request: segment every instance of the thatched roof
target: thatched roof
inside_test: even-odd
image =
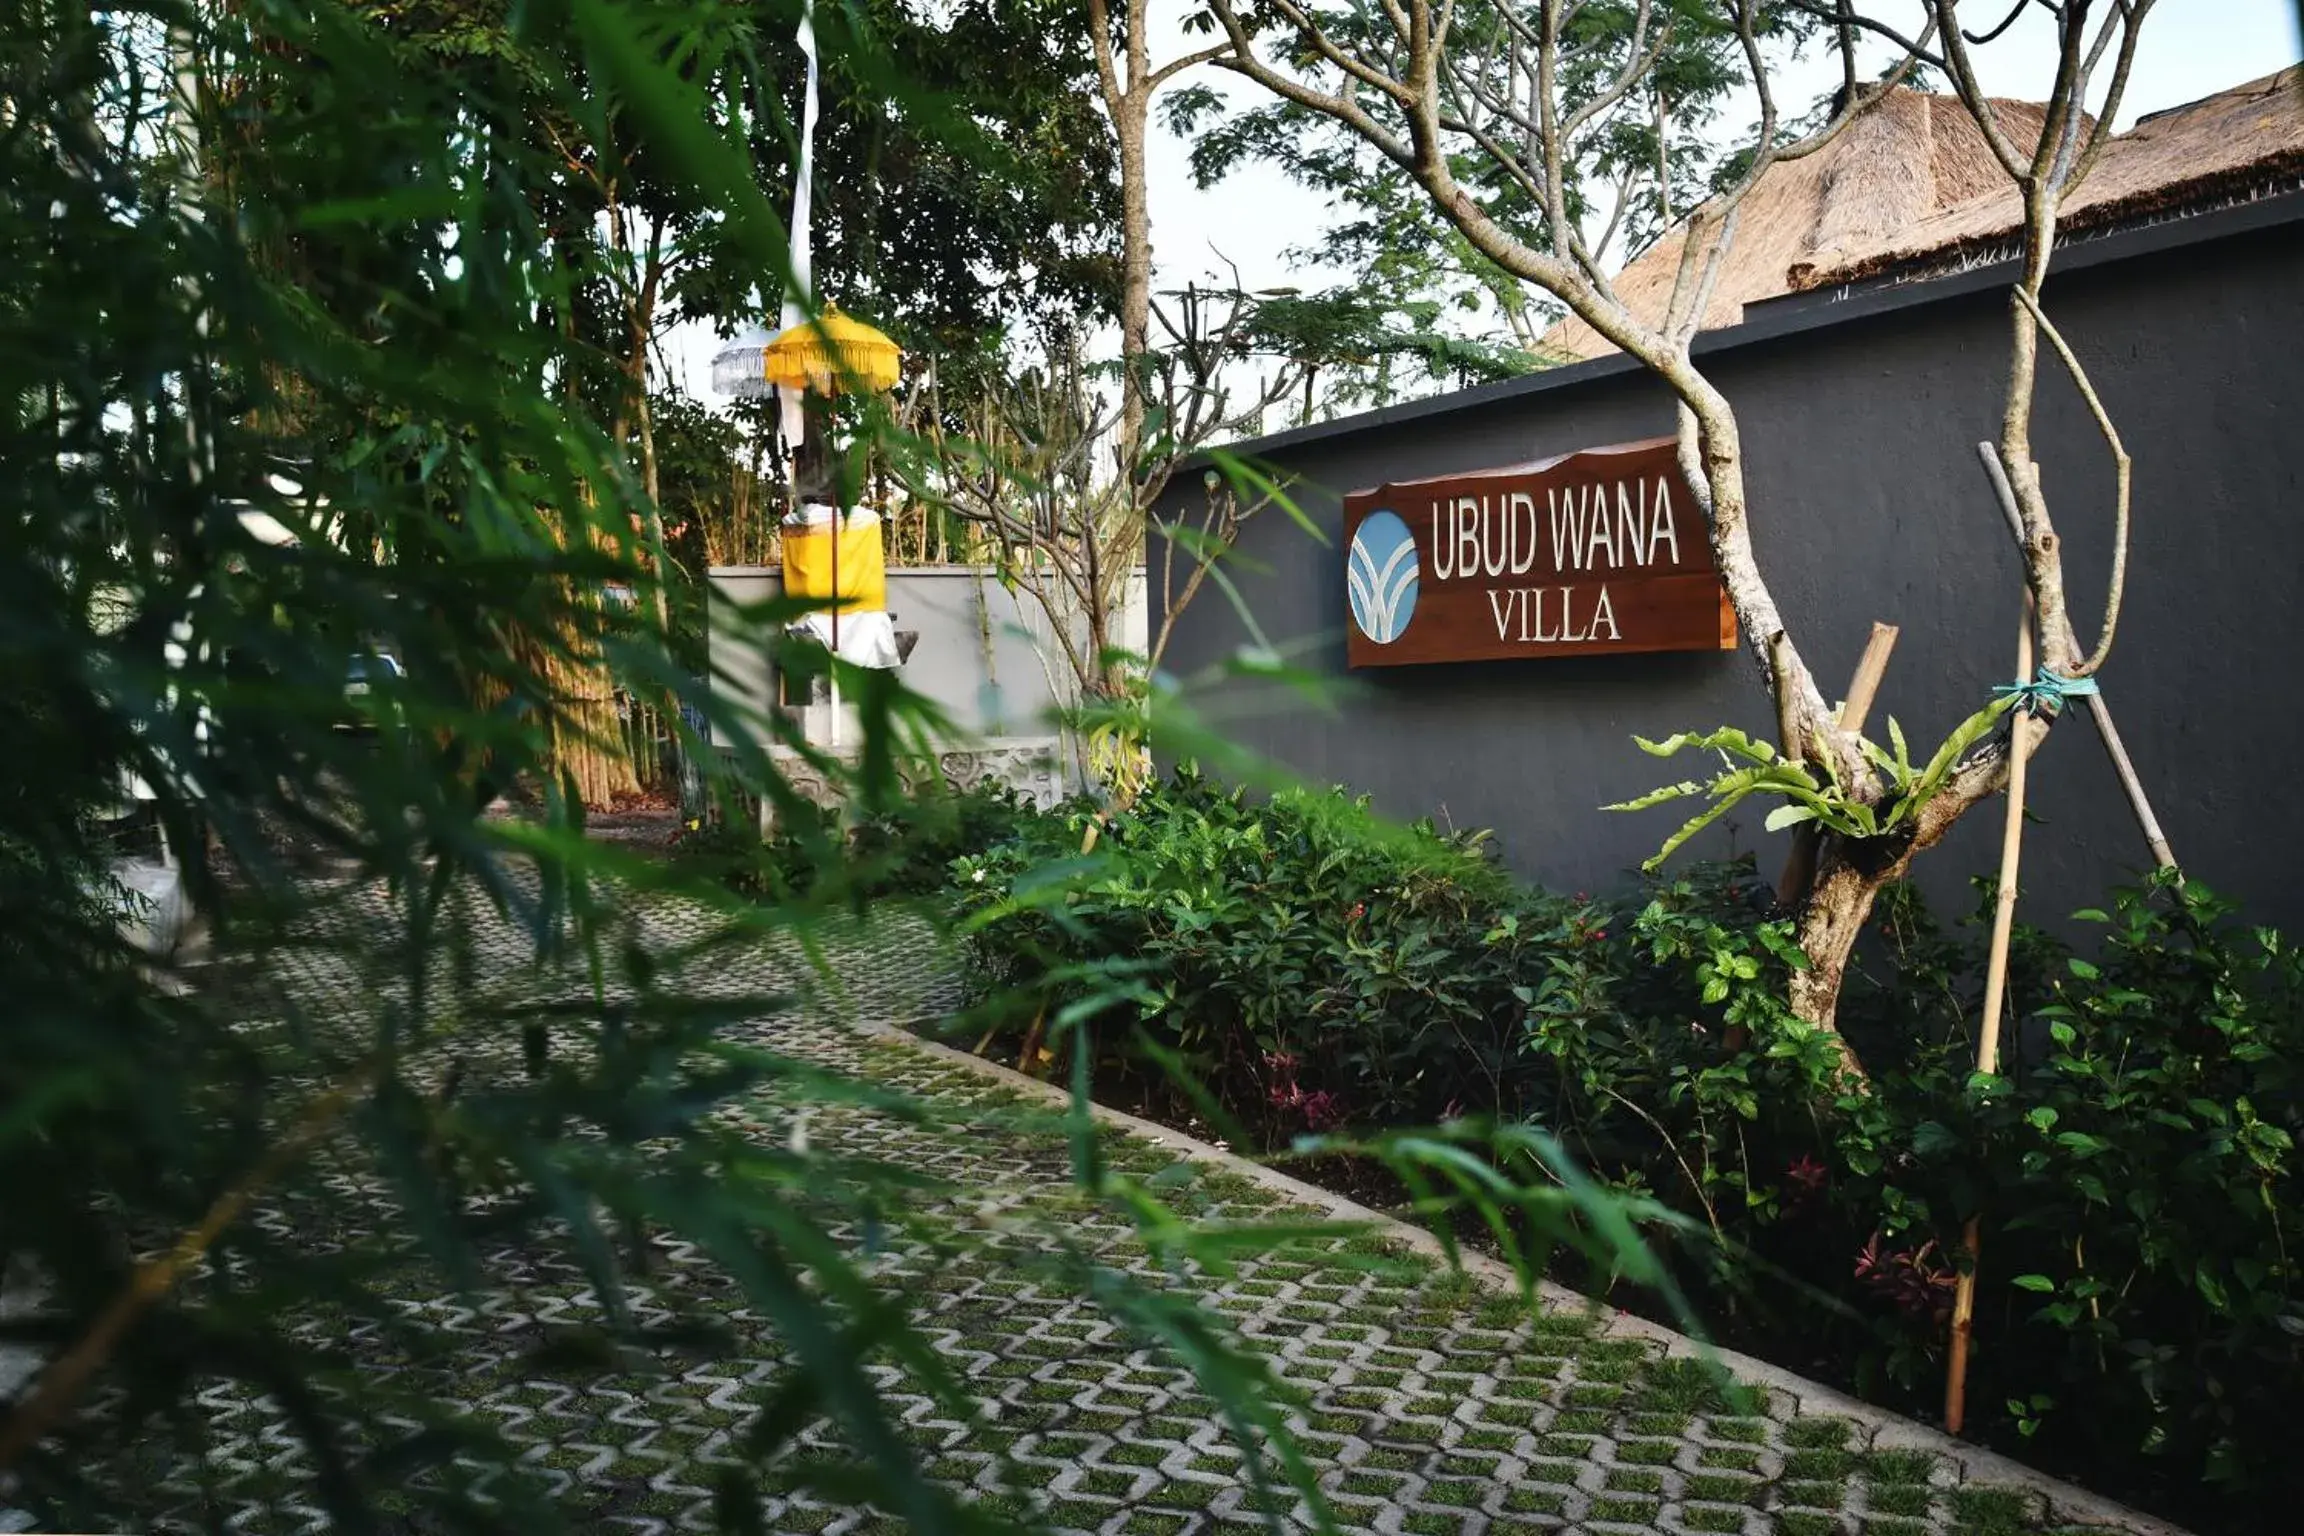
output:
[[[2304,66],[2295,66],[2179,108],[2148,116],[2108,144],[2100,161],[2060,211],[2059,236],[2081,234],[2287,190],[2304,174]],[[1927,272],[2012,250],[2021,231],[2021,202],[2013,185],[1995,168],[1991,190],[1868,241],[1848,243],[1831,256],[1790,269],[1792,291],[1824,288],[1898,272]]]
[[[1707,330],[1739,324],[1745,304],[1790,292],[1787,274],[1794,268],[1841,263],[1847,253],[1878,247],[1932,214],[1971,200],[2006,180],[1974,122],[1957,98],[1900,88],[1872,107],[1826,148],[1801,160],[1774,165],[1748,194],[1701,327]],[[1674,286],[1688,229],[1685,222],[1658,240],[1614,278],[1616,292],[1643,321],[1660,322]],[[1581,321],[1569,316],[1542,339],[1545,351],[1577,358],[1600,356],[1615,348]],[[1995,111],[2010,139],[2027,146],[2036,142],[2045,113],[2036,104],[1995,100]]]

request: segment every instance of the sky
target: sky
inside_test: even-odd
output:
[[[1263,162],[1244,166],[1216,187],[1201,192],[1191,182],[1188,144],[1157,130],[1158,106],[1149,150],[1150,198],[1158,283],[1173,284],[1235,267],[1248,288],[1315,287],[1334,276],[1290,263],[1289,249],[1316,243],[1329,218],[1322,198],[1293,184],[1280,168]],[[2294,0],[2161,0],[2148,20],[2116,127],[2125,129],[2137,116],[2188,103],[2295,63],[2302,55]],[[2035,9],[1976,57],[1980,79],[1993,95],[2033,100],[2047,93],[2055,70],[2054,22]],[[684,390],[713,404],[721,399],[709,392],[709,361],[721,344],[702,327],[686,327],[668,339],[667,352]],[[1778,100],[1801,108],[1837,83],[1837,63],[1821,57],[1796,64],[1779,76]],[[1187,11],[1186,0],[1169,0],[1160,7],[1165,36],[1155,44],[1155,60],[1187,47],[1177,20]],[[1215,70],[1204,70],[1179,77],[1215,85],[1243,102],[1257,100],[1256,88]],[[1969,9],[1993,14],[1977,27],[1995,24],[2006,12],[1997,0],[1971,0]],[[1906,9],[1917,18],[1920,0],[1905,0]],[[2098,106],[2109,65],[2099,72]]]

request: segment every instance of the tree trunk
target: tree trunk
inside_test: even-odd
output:
[[[1146,161],[1146,121],[1148,114],[1148,93],[1136,88],[1122,96],[1124,109],[1117,118],[1122,181],[1123,221],[1123,287],[1121,309],[1121,337],[1124,366],[1122,433],[1123,470],[1132,483],[1139,471],[1136,460],[1142,451],[1145,410],[1142,369],[1148,345],[1150,288],[1152,277]]]
[[[647,365],[658,298],[664,273],[664,221],[652,218],[640,285],[627,301],[627,351],[625,366],[631,406],[636,414],[644,501],[642,512],[644,534],[657,569],[653,606],[659,632],[668,638],[671,630],[667,590],[670,576],[659,497],[659,479],[653,432],[652,413],[647,394]],[[617,246],[628,254],[620,211],[611,218]],[[621,445],[624,436],[620,428],[615,439]]]
[[[553,766],[573,782],[575,793],[588,810],[610,810],[618,794],[636,794],[641,789],[618,712],[614,679],[606,660],[588,638],[573,632],[574,626],[545,658],[541,670],[550,683],[555,701],[553,724]],[[603,600],[595,594],[580,596],[579,601],[597,603]]]
[[[576,611],[559,621],[559,635],[515,635],[514,644],[526,650],[523,658],[545,684],[551,712],[550,772],[572,779],[582,803],[590,809],[610,809],[617,792],[638,793],[639,786],[615,706],[615,676],[594,635],[582,632],[594,622]],[[564,545],[577,537],[597,542],[603,535],[595,521],[593,493],[588,486],[579,489],[585,505],[573,515],[543,514],[552,520],[553,533]],[[599,586],[570,587],[562,594],[572,609],[597,611],[607,598]],[[579,343],[573,314],[564,308],[556,318],[565,348],[573,356]],[[574,368],[570,368],[562,385],[571,413],[581,411]],[[572,238],[564,231],[553,235],[556,245]]]
[[[1879,890],[1893,874],[1869,874],[1846,860],[1837,849],[1826,849],[1798,921],[1797,940],[1811,967],[1791,976],[1788,1001],[1797,1018],[1836,1033],[1837,1004],[1853,947],[1870,915]]]
[[[1120,448],[1123,474],[1134,487],[1146,413],[1141,371],[1149,333],[1149,300],[1152,275],[1146,155],[1146,136],[1150,101],[1155,82],[1148,49],[1148,4],[1141,0],[1129,6],[1117,48],[1110,14],[1104,0],[1090,0],[1089,15],[1103,99],[1117,139],[1122,184],[1123,238],[1121,313],[1123,388]]]

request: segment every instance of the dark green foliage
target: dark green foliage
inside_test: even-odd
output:
[[[816,143],[815,266],[828,297],[888,330],[919,363],[934,357],[943,388],[958,402],[998,371],[998,347],[1013,326],[1077,328],[1111,313],[1118,299],[1118,188],[1116,144],[1100,113],[1085,10],[1056,0],[967,0],[933,7],[869,0],[864,4],[820,7],[815,23],[824,60],[822,114]],[[791,186],[802,62],[794,38],[799,6],[709,7],[761,66],[730,83],[753,125],[749,147],[769,186]],[[684,313],[721,323],[744,314],[767,280],[754,255],[705,226],[699,254],[677,275],[671,296]]]
[[[2073,957],[2034,1020],[2013,1092],[1986,1101],[1981,1169],[1953,1167],[1951,1200],[1960,1199],[1959,1174],[1979,1181],[1996,1273],[2021,1296],[2027,1334],[2056,1350],[2053,1371],[1995,1372],[1996,1397],[2045,1392],[2054,1400],[2043,1433],[2075,1433],[2200,1465],[2209,1480],[2240,1483],[2299,1473],[2272,1424],[2293,1419],[2304,1370],[2304,1284],[2294,1243],[2304,1199],[2296,1142],[2304,1128],[2304,961],[2275,932],[2234,928],[2229,907],[2197,884],[2122,894],[2104,923],[2104,941],[2093,962]],[[2134,1385],[2108,1403],[2097,1386],[2110,1370]]]
[[[781,900],[930,894],[949,887],[954,860],[1016,841],[1029,826],[1068,824],[1059,816],[1043,813],[1006,784],[991,784],[959,791],[929,785],[881,812],[854,817],[809,804],[783,816],[767,840],[740,818],[718,815],[686,829],[675,842],[675,855],[690,871],[743,895]]]
[[[1389,836],[1375,831],[1364,807],[1334,795],[1290,791],[1258,803],[1186,771],[1149,791],[1103,837],[1098,862],[1063,903],[1041,902],[1035,873],[1080,848],[1074,828],[1050,829],[957,867],[960,894],[989,918],[977,948],[983,991],[1019,1015],[1107,1000],[1183,1073],[1207,1086],[1223,1113],[1252,1126],[1266,1144],[1347,1124],[1398,1125],[1506,1106],[1531,1065],[1521,1051],[1514,990],[1538,939],[1567,904],[1526,898],[1482,854],[1479,838],[1443,837],[1425,827]],[[1159,1071],[1139,1056],[1134,1069]]]
[[[419,1304],[477,1288],[507,1244],[575,1266],[600,1300],[601,1338],[530,1362],[540,1380],[600,1374],[614,1350],[662,1347],[622,1300],[650,1231],[690,1241],[794,1344],[797,1386],[784,1412],[830,1416],[885,1478],[887,1506],[951,1524],[878,1407],[861,1359],[904,1338],[840,1253],[809,1235],[863,1186],[805,1180],[708,1123],[770,1073],[719,1035],[753,998],[703,1006],[662,986],[658,960],[610,934],[618,856],[583,840],[581,808],[559,773],[573,675],[673,691],[731,735],[735,714],[692,686],[636,612],[599,594],[653,583],[616,444],[573,386],[586,361],[563,321],[590,277],[549,234],[562,160],[527,136],[552,76],[521,37],[480,27],[412,43],[415,8],[30,6],[1,28],[0,243],[0,696],[12,737],[0,783],[0,949],[9,995],[0,1087],[0,1272],[11,1344],[86,1348],[99,1373],[71,1393],[2,1405],[8,1495],[55,1529],[139,1529],[205,1481],[210,1505],[172,1513],[222,1525],[261,1490],[200,1463],[212,1399],[264,1394],[301,1451],[262,1480],[346,1530],[377,1530],[385,1506],[416,1528],[469,1528],[473,1481],[511,1458],[495,1430],[416,1386],[454,1348]],[[212,938],[212,965],[180,972],[132,952],[115,929],[106,820],[140,782]],[[468,932],[479,917],[575,995],[549,1018],[476,982]],[[497,1480],[491,1523],[541,1531],[559,1524],[536,1482]],[[405,668],[360,703],[346,698],[346,657],[379,645]],[[692,109],[612,20],[602,44]],[[189,1233],[202,1234],[169,1284],[134,1278]],[[731,772],[755,796],[780,789],[763,755],[741,753]],[[283,980],[295,964],[341,967],[327,997]],[[265,511],[298,536],[286,546],[255,537],[239,512]],[[746,1432],[762,1455],[793,1429],[772,1415]],[[180,65],[198,82],[186,118],[170,111]],[[122,1297],[142,1297],[120,1333],[95,1326]],[[518,824],[487,813],[511,789],[530,801]],[[292,489],[265,470],[293,448]],[[900,699],[867,722],[884,738]]]
[[[1840,1014],[1879,1071],[1861,1094],[1839,1082],[1835,1047],[1785,1007],[1788,977],[1804,960],[1749,864],[1700,866],[1616,900],[1563,899],[1517,889],[1460,837],[1381,828],[1344,797],[1294,791],[1256,802],[1185,773],[1150,793],[1110,830],[1107,855],[1054,901],[1031,874],[1078,847],[1070,828],[959,864],[961,897],[978,911],[979,985],[1028,1017],[1070,1018],[1095,1039],[1102,1082],[1271,1149],[1345,1127],[1364,1133],[1456,1113],[1545,1126],[1595,1176],[1695,1219],[1670,1268],[1715,1323],[1762,1350],[1830,1351],[1868,1392],[1924,1411],[1938,1390],[1960,1224],[1979,1212],[1986,1239],[1978,1315],[1990,1332],[1971,1392],[1998,1438],[2075,1460],[2144,1495],[2206,1478],[2228,1509],[2269,1497],[2297,1474],[2284,1448],[2304,1380],[2304,1287],[2292,1252],[2304,1211],[2294,1140],[2304,1125],[2304,964],[2277,934],[2245,930],[2198,884],[2120,892],[2090,961],[2037,932],[2020,931],[2009,984],[2017,1027],[2004,1076],[1971,1084],[1984,925],[1940,926],[1907,888],[1886,892]],[[1800,1425],[1797,1477],[1825,1484],[1849,1473],[1841,1422]],[[1642,1407],[1706,1391],[1694,1374],[1642,1384]],[[1181,1065],[1205,1088],[1178,1092],[1165,1074]]]
[[[50,1529],[273,1528],[279,1521],[349,1531],[595,1529],[601,1486],[570,1488],[565,1508],[457,1387],[648,1392],[656,1359],[729,1350],[728,1329],[648,1273],[675,1244],[789,1366],[743,1407],[714,1498],[728,1529],[755,1529],[767,1481],[941,1531],[983,1522],[928,1482],[867,1361],[900,1362],[907,1399],[962,1423],[973,1405],[839,1231],[872,1234],[918,1177],[733,1128],[815,1097],[929,1111],[769,1055],[734,1031],[784,1000],[681,991],[680,942],[756,942],[761,927],[806,928],[805,904],[734,912],[747,933],[713,932],[726,893],[587,838],[565,763],[613,688],[688,705],[723,742],[755,733],[649,616],[661,574],[600,351],[603,278],[583,182],[626,160],[674,203],[705,207],[755,283],[779,285],[785,246],[757,164],[716,123],[706,76],[768,102],[785,84],[698,22],[738,19],[726,6],[335,4],[18,4],[0,37],[0,575],[0,961],[8,986],[0,1080],[0,1342],[36,1351],[50,1384],[0,1403],[0,1503]],[[1211,1411],[1282,1459],[1292,1451],[1228,1335],[1189,1298],[1089,1264],[1059,1241],[1000,1261],[1036,1283],[1078,1290],[1203,1377]],[[138,954],[117,929],[115,811],[140,788],[210,932],[206,965]],[[537,1269],[568,1279],[590,1315],[473,1369],[457,1324],[477,1295],[535,1286]],[[864,755],[842,782],[858,805],[899,806],[892,743],[914,737],[920,701],[859,682]],[[837,32],[847,84],[933,118],[864,28]],[[796,802],[769,754],[742,746],[715,787],[727,801]],[[625,922],[639,887],[694,928],[661,941]],[[348,698],[347,657],[380,646],[405,672]],[[935,837],[976,839],[993,809],[919,811]],[[887,830],[868,855],[917,885],[910,831]],[[839,1453],[769,1464],[813,1425],[836,1435]],[[1079,1202],[1116,1199],[1118,1179],[1083,1157]],[[674,1495],[632,1488],[626,1514],[662,1512]],[[262,1431],[263,1466],[215,1454]],[[268,513],[294,540],[261,539],[240,513]],[[1192,1256],[1195,1234],[1170,1220],[1163,1252]]]

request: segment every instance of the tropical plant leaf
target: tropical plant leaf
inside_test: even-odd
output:
[[[1666,785],[1632,800],[1603,806],[1602,809],[1612,811],[1639,811],[1676,800],[1706,793],[1706,786],[1694,781],[1683,781],[1677,784]]]

